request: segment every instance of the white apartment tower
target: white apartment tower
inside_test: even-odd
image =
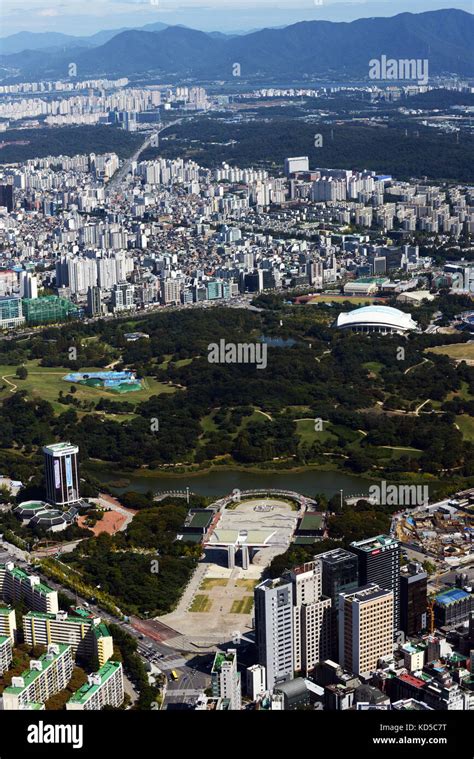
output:
[[[331,613],[332,599],[322,596],[322,564],[320,560],[315,560],[295,568],[283,576],[292,584],[293,596],[294,652],[294,667],[296,671],[310,672],[319,661],[328,658],[331,652]]]
[[[274,580],[268,579],[256,586],[254,594],[255,604],[255,615],[256,639],[258,650],[258,663],[265,667],[267,679],[267,690],[272,691],[275,685],[292,679],[294,674],[294,645],[292,589],[292,584],[279,578]]]

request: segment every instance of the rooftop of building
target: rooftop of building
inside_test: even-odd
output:
[[[303,516],[297,530],[320,530],[323,522],[323,516],[320,514],[308,514],[308,513]]]
[[[35,576],[29,574],[20,568],[14,566],[10,571],[9,569],[11,575],[17,579],[21,581],[25,581],[29,582],[30,578]],[[41,582],[34,586],[36,591],[41,593],[43,595],[48,595],[51,593],[55,592],[55,591],[43,583]],[[6,564],[0,564],[0,569],[6,568]]]
[[[396,702],[392,705],[394,709],[403,711],[430,710],[432,709],[424,702],[417,701],[416,699],[407,699]]]
[[[415,677],[414,675],[407,673],[403,673],[398,676],[400,680],[417,688],[421,688],[425,686],[425,681],[420,677]]]
[[[98,672],[91,676],[89,680],[76,691],[69,700],[69,703],[78,703],[82,704],[88,701],[110,677],[112,677],[121,667],[121,663],[110,660],[102,666]]]
[[[23,616],[28,619],[41,619],[49,621],[63,621],[74,624],[81,625],[88,624],[89,626],[93,626],[94,632],[97,637],[109,636],[110,634],[105,623],[93,624],[94,618],[92,617],[77,616],[73,614],[67,614],[67,616],[62,617],[61,612],[58,614],[33,611],[30,611]]]
[[[470,594],[462,589],[458,588],[452,588],[445,590],[436,595],[435,600],[437,604],[445,605],[449,605],[468,598],[470,597]]]
[[[344,561],[351,560],[357,563],[357,558],[355,554],[345,549],[337,548],[330,551],[319,556],[325,564],[336,564]]]
[[[287,586],[291,588],[291,584],[280,577],[276,578],[270,578],[265,580],[258,584],[255,588],[256,591],[259,590],[267,591],[275,589],[279,587]]]
[[[274,686],[274,690],[281,693],[285,694],[289,698],[293,696],[301,695],[307,693],[308,689],[304,678],[299,677]]]
[[[210,510],[200,510],[192,513],[191,517],[187,526],[194,528],[206,528],[214,516],[214,512]]]
[[[228,662],[234,662],[236,658],[236,651],[228,651],[224,653],[220,652],[216,653],[213,664],[212,672],[220,672],[222,667],[223,663]]]
[[[10,686],[5,689],[4,693],[13,694],[17,695],[22,693],[24,689],[28,687],[50,667],[62,656],[63,656],[66,650],[71,647],[67,644],[54,644],[57,649],[57,653],[45,653],[37,660],[41,662],[42,666],[40,670],[36,669],[25,670],[20,676],[24,679],[24,687],[18,687]]]
[[[380,586],[374,583],[369,584],[361,587],[356,590],[343,595],[345,599],[347,599],[356,603],[363,602],[363,603],[381,598],[394,593],[393,591],[380,588]]]
[[[15,511],[33,511],[45,509],[50,508],[50,505],[42,501],[26,501],[19,504],[15,509]]]
[[[369,553],[373,551],[389,547],[390,548],[394,548],[399,545],[398,541],[388,535],[379,535],[374,537],[360,541],[354,541],[351,546],[361,551]]]
[[[43,447],[43,451],[46,453],[53,454],[53,455],[57,454],[74,453],[78,452],[78,446],[74,445],[69,442],[60,442],[58,443],[54,443]]]

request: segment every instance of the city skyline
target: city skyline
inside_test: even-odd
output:
[[[102,739],[113,756],[123,756],[125,736],[156,739],[157,724],[171,733],[172,710],[185,725],[194,711],[233,713],[299,711],[344,754],[384,745],[445,748],[460,757],[469,711],[474,711],[474,193],[474,15],[467,0],[447,9],[440,0],[99,0],[91,7],[74,0],[6,0],[1,11],[3,39],[0,72],[0,709],[9,712],[1,759],[23,756],[21,744],[64,743],[87,750]],[[87,712],[104,711],[102,736],[87,726]],[[140,734],[133,730],[138,711],[161,714],[141,721]],[[378,711],[369,721],[360,711]]]

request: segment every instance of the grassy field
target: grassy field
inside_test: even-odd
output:
[[[429,352],[440,354],[444,354],[456,360],[474,361],[474,342],[467,343],[461,343],[449,344],[426,349]]]
[[[363,368],[367,369],[370,372],[378,376],[383,366],[384,365],[379,362],[374,361],[370,362],[366,362],[362,364]]]
[[[35,360],[25,363],[29,375],[24,381],[15,377],[16,367],[12,366],[0,366],[0,383],[7,386],[0,393],[0,399],[4,399],[17,389],[26,390],[29,396],[41,398],[50,402],[57,413],[62,412],[68,407],[56,401],[61,390],[64,395],[68,394],[73,383],[64,382],[63,377],[68,373],[66,369],[59,367],[48,368],[39,366],[39,362]],[[121,394],[101,389],[92,388],[78,384],[73,385],[76,389],[75,397],[81,401],[97,401],[104,398],[117,402],[124,401],[135,403],[147,400],[154,395],[177,392],[175,388],[159,382],[153,378],[148,377],[143,380],[143,390],[131,393]],[[100,368],[88,367],[80,370],[86,372],[100,371]]]
[[[204,594],[197,594],[194,598],[189,610],[191,612],[201,612],[201,613],[210,611],[212,606],[212,602],[208,596]]]
[[[246,589],[250,591],[254,591],[253,590],[258,581],[249,579],[237,579],[235,583],[236,587],[241,587]]]
[[[335,436],[330,431],[330,427],[329,423],[323,423],[323,430],[319,431],[315,429],[315,419],[310,418],[308,419],[301,419],[296,422],[297,428],[297,433],[300,439],[300,443],[306,443],[311,444],[317,441],[320,442],[324,442],[331,439],[336,440]]]
[[[463,381],[459,390],[458,391],[450,392],[447,396],[447,400],[451,400],[454,398],[458,397],[464,400],[472,400],[473,398],[469,391],[469,387],[468,383]]]
[[[420,449],[409,447],[380,446],[377,446],[377,450],[381,453],[381,459],[387,460],[391,460],[398,459],[404,456],[408,456],[411,459],[418,458],[422,455],[423,451]]]
[[[228,580],[224,578],[208,578],[203,580],[200,586],[199,590],[209,590],[215,587],[224,587],[228,585]]]
[[[474,441],[474,418],[466,414],[456,416],[456,422],[465,440],[472,442]]]
[[[230,611],[230,613],[235,614],[248,614],[252,611],[253,605],[253,596],[249,596],[242,599],[238,599],[233,601]]]

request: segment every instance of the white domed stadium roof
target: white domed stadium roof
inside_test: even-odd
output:
[[[394,331],[400,333],[418,329],[417,323],[413,320],[409,314],[392,307],[377,305],[373,305],[359,308],[347,313],[340,313],[337,319],[336,328],[372,328],[376,331]]]

